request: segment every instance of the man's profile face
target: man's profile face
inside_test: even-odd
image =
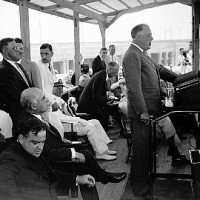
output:
[[[111,56],[113,56],[114,55],[116,50],[115,46],[110,46],[109,51]]]
[[[20,144],[21,144],[25,151],[29,153],[30,154],[35,157],[39,157],[43,150],[45,141],[46,139],[46,131],[44,130],[42,130],[38,132],[37,135],[36,135],[30,131],[26,136],[19,135],[19,139],[18,139]]]
[[[138,33],[139,35],[139,43],[140,47],[144,50],[147,50],[151,48],[151,41],[153,40],[152,33],[149,27],[148,26],[144,26],[143,29],[144,30]]]
[[[20,48],[19,44],[14,41],[10,42],[9,42],[7,46],[5,46],[3,50],[5,58],[12,61],[16,62],[20,60],[22,56],[20,54]]]
[[[45,49],[40,49],[40,53],[42,60],[43,63],[50,63],[51,61],[52,55],[53,57],[53,52],[49,50],[51,49],[47,48]]]
[[[34,111],[38,114],[42,114],[50,109],[51,103],[50,103],[48,98],[46,98],[44,94],[41,92],[42,93],[38,93],[37,96],[36,110]]]

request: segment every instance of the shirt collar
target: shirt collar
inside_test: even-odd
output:
[[[144,51],[144,50],[136,44],[132,42],[131,44],[135,46],[141,50],[143,53]]]
[[[15,67],[16,65],[15,64],[16,62],[3,58],[13,66]]]

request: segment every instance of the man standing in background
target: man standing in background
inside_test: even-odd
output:
[[[42,84],[42,89],[49,100],[52,106],[52,109],[55,110],[59,109],[59,106],[54,95],[53,94],[53,90],[54,82],[56,82],[56,77],[53,66],[52,59],[53,53],[53,49],[51,45],[47,43],[41,45],[40,50],[41,60],[38,61],[38,67],[40,72]],[[47,111],[46,116],[49,122],[51,122],[51,119],[50,112],[48,112]]]
[[[110,45],[109,48],[109,54],[107,56],[107,60],[108,64],[110,62],[116,62],[120,67],[120,62],[119,57],[115,55],[116,49],[115,45]]]
[[[99,55],[95,57],[92,63],[92,65],[93,75],[98,72],[102,70],[105,70],[106,68],[106,63],[107,49],[108,48],[104,47],[102,49],[101,47],[100,53]]]

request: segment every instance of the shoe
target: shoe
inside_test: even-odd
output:
[[[106,154],[98,155],[97,153],[96,158],[96,159],[101,160],[116,160],[116,156]]]
[[[105,182],[109,183],[107,182],[114,183],[118,183],[122,181],[127,177],[127,173],[126,172],[118,173],[111,173],[107,172],[107,179],[106,177],[107,181]]]
[[[177,157],[173,156],[172,157],[172,164],[183,164],[190,165],[191,164],[190,160],[187,160],[185,155],[179,154],[181,155]]]
[[[117,153],[118,152],[114,151],[108,149],[105,153],[109,155],[116,155]]]

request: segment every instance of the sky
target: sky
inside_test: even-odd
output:
[[[127,41],[131,39],[130,33],[132,28],[136,25],[140,23],[144,23],[149,25],[152,31],[153,36],[154,40],[177,39],[192,39],[192,10],[190,6],[185,5],[178,3],[162,6],[141,11],[134,13],[124,15],[120,18],[106,30],[106,39],[108,42],[117,41]],[[30,27],[30,37],[31,43],[42,43],[47,42],[52,43],[73,42],[74,35],[73,22],[72,20],[68,20],[58,17],[36,11],[30,9],[29,13]],[[20,32],[19,11],[18,7],[14,4],[6,2],[0,0],[0,39],[6,37],[20,37]],[[94,25],[86,23],[80,23],[80,42],[101,42],[101,36],[100,31],[98,25]]]

